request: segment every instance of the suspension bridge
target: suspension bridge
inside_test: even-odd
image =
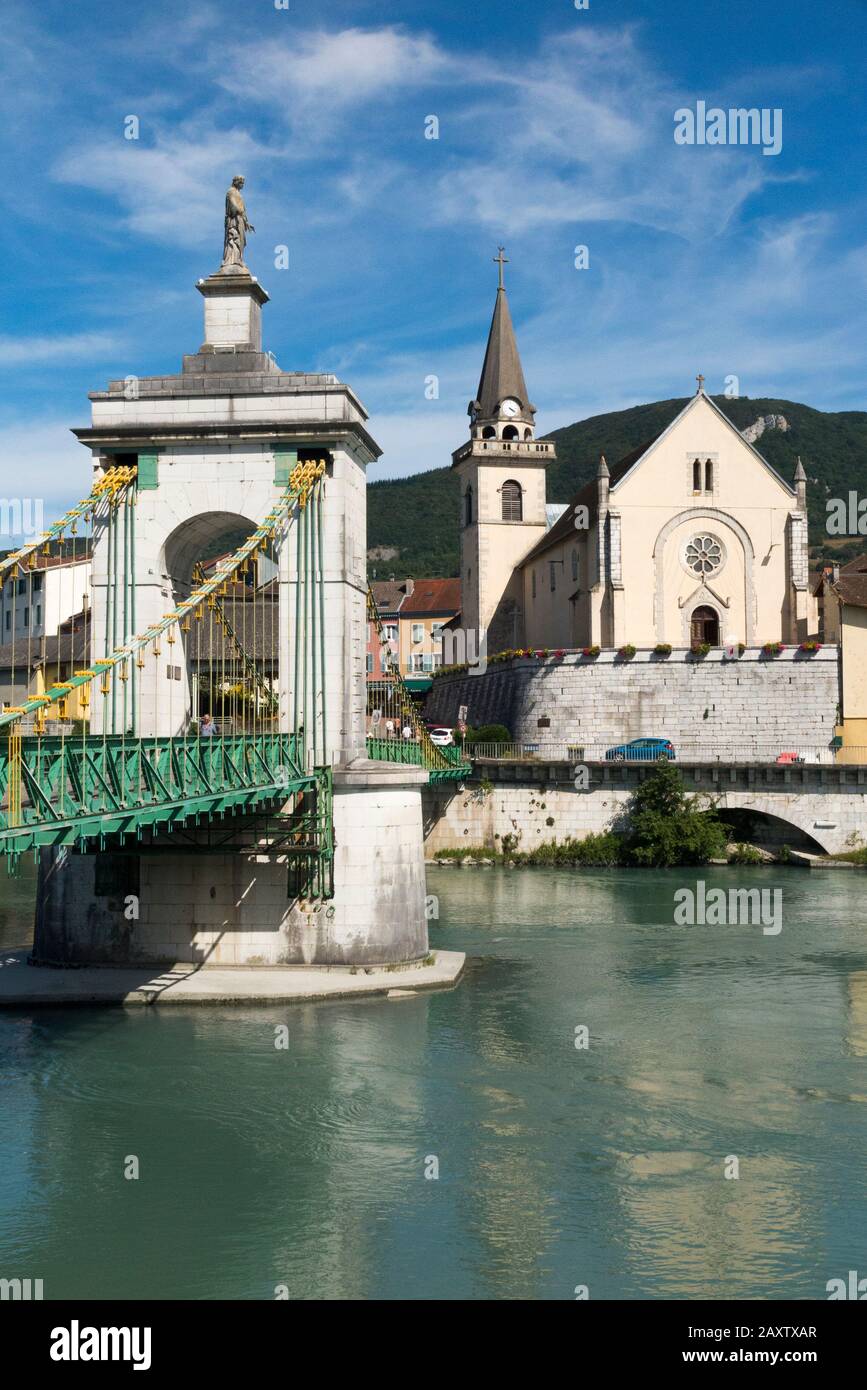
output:
[[[323,459],[297,463],[283,492],[255,530],[227,557],[194,567],[194,586],[171,610],[140,633],[117,639],[135,623],[136,595],[132,563],[138,495],[136,467],[109,467],[97,480],[90,495],[38,539],[0,562],[0,579],[9,586],[12,640],[3,660],[25,689],[35,665],[40,689],[0,713],[0,851],[14,864],[22,853],[46,846],[74,845],[83,850],[138,840],[155,828],[185,827],[201,819],[283,803],[284,840],[306,864],[305,896],[331,896],[333,850],[330,805],[331,770],[323,756],[327,689],[322,586],[322,493],[327,462]],[[32,576],[66,537],[71,543],[65,576],[72,591],[77,554],[91,555],[103,537],[109,564],[103,655],[88,662],[95,626],[86,606],[53,650],[54,678],[46,685],[48,636],[21,635],[17,609],[35,611]],[[459,779],[470,770],[457,748],[436,748],[401,677],[368,590],[368,613],[382,641],[387,677],[367,688],[368,711],[374,731],[391,714],[413,737],[387,740],[373,732],[366,741],[369,758],[424,767],[435,782]],[[279,683],[273,657],[279,607],[267,575],[289,527],[298,527],[292,643],[295,672],[290,728],[279,729]],[[142,734],[140,712],[146,694],[164,679],[168,678],[171,735]],[[188,700],[174,711],[171,698],[180,680],[180,662],[186,667]]]
[[[434,747],[379,628],[366,581],[366,463],[379,455],[354,392],[328,373],[283,372],[261,347],[261,308],[269,297],[245,266],[226,265],[196,286],[205,299],[205,341],[175,375],[118,380],[92,396],[92,423],[74,432],[94,457],[90,494],[43,533],[0,561],[3,625],[0,653],[0,850],[13,872],[23,854],[35,853],[39,867],[36,956],[43,959],[177,959],[318,964],[413,958],[427,950],[420,789],[430,781],[459,783],[469,769],[459,750]],[[368,689],[365,658],[367,621],[375,623],[385,648],[384,679]],[[131,887],[142,913],[133,930],[117,918],[117,885]],[[382,739],[383,711],[395,713],[411,738]]]

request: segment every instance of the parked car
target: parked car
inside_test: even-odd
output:
[[[605,755],[605,760],[618,762],[629,761],[674,761],[676,757],[674,745],[669,740],[657,738],[641,738],[607,749]]]
[[[450,728],[436,726],[429,729],[430,739],[437,747],[453,746],[455,742],[453,732]]]

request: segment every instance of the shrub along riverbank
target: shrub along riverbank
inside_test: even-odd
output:
[[[686,794],[679,771],[670,764],[660,764],[633,793],[618,828],[579,839],[553,840],[522,852],[518,835],[505,835],[491,848],[444,850],[435,853],[435,862],[471,861],[526,866],[603,867],[666,867],[706,864],[715,859],[738,863],[760,863],[763,857],[749,845],[737,845],[732,852],[728,852],[728,832],[711,797]]]

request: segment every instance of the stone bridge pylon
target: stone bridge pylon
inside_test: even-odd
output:
[[[92,600],[84,621],[90,697],[58,684],[61,715],[78,693],[77,713],[91,752],[78,761],[79,774],[98,778],[121,808],[104,836],[85,845],[60,837],[42,849],[34,957],[44,961],[326,965],[412,962],[427,954],[421,797],[425,768],[368,761],[366,703],[366,466],[379,455],[363,406],[350,387],[331,374],[283,371],[262,347],[261,317],[269,296],[243,263],[234,261],[197,284],[204,303],[204,341],[175,374],[119,380],[92,394],[92,422],[74,433],[92,453],[95,478],[135,477],[126,502],[94,520]],[[138,785],[141,811],[187,773],[199,779],[183,820],[123,818]],[[296,874],[299,844],[328,859],[329,892],[313,891]],[[289,799],[282,807],[272,785],[245,799],[244,781],[272,781],[282,774]],[[214,777],[241,780],[230,795],[216,799]],[[21,737],[25,781],[29,777],[26,728]],[[119,665],[112,655],[125,643],[129,653]],[[8,826],[27,817],[13,806]]]

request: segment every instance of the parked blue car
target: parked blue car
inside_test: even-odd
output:
[[[669,740],[654,738],[642,738],[610,748],[605,752],[605,760],[618,762],[629,761],[674,761],[676,757],[674,745]]]

